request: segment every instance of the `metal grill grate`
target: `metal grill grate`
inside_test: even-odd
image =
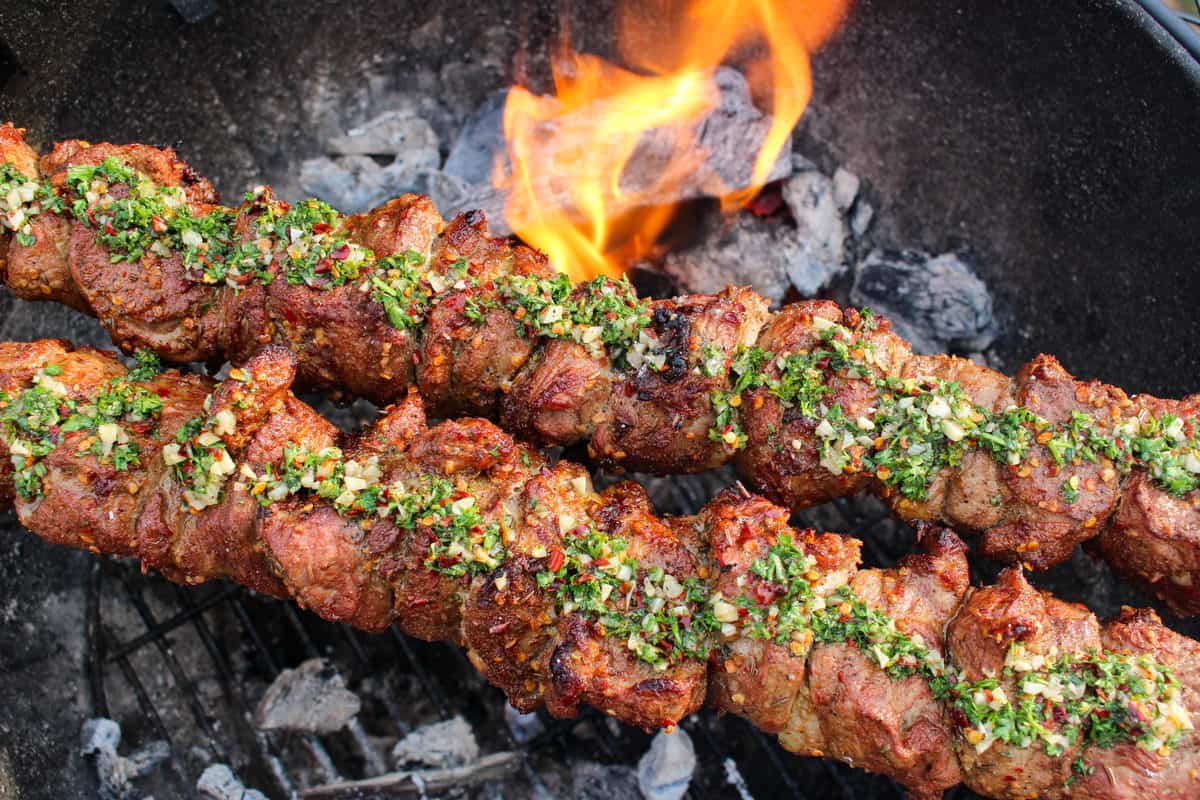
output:
[[[157,796],[189,796],[206,763],[227,762],[245,783],[275,797],[295,797],[320,784],[378,776],[389,769],[385,744],[423,724],[460,715],[470,722],[484,752],[515,751],[519,767],[503,788],[503,797],[545,798],[569,794],[572,770],[584,761],[635,766],[650,738],[589,710],[578,720],[553,720],[543,715],[544,733],[519,746],[504,719],[504,696],[483,682],[459,648],[410,639],[394,628],[382,636],[367,636],[346,626],[328,624],[286,602],[263,598],[225,584],[186,589],[140,573],[134,566],[103,560],[93,566],[88,594],[87,669],[94,713],[121,722],[129,748],[160,738],[171,743],[172,760],[147,779]],[[890,782],[826,760],[797,758],[744,721],[704,711],[683,723],[695,743],[699,765],[689,793],[692,798],[743,798],[726,765],[732,763],[752,797],[831,798],[899,798],[904,795]],[[286,735],[255,730],[250,711],[264,687],[284,669],[316,656],[330,658],[363,701],[363,710],[351,726],[330,736]],[[842,503],[824,510],[855,531],[889,523],[882,509],[864,511],[858,504]],[[889,537],[869,537],[871,561],[888,563],[901,554],[878,549]],[[964,790],[951,797],[973,797]]]

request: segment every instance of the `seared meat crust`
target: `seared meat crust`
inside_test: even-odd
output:
[[[762,610],[787,590],[761,565],[774,558],[801,564],[806,595],[838,615],[847,615],[848,596],[953,664],[955,680],[994,675],[1015,692],[1002,667],[1012,641],[1034,654],[1086,654],[1097,648],[1148,656],[1175,669],[1185,707],[1200,714],[1200,645],[1168,630],[1149,612],[1127,612],[1104,628],[1085,610],[1036,591],[1012,568],[997,585],[968,591],[964,544],[944,529],[926,528],[919,534],[923,551],[886,570],[858,570],[860,543],[852,538],[792,529],[786,510],[739,487],[727,490],[695,516],[664,521],[654,515],[644,490],[628,482],[596,494],[583,467],[563,461],[552,465],[484,420],[468,419],[428,428],[421,400],[412,394],[360,434],[344,435],[290,393],[298,364],[288,349],[267,346],[225,383],[168,371],[138,384],[164,402],[152,425],[126,421],[143,457],[123,470],[79,452],[81,429],[51,440],[40,495],[18,499],[20,520],[52,542],[141,558],[145,565],[186,584],[224,576],[272,595],[292,598],[324,618],[379,632],[394,622],[411,635],[463,644],[476,667],[522,711],[545,705],[556,716],[574,716],[585,703],[646,729],[673,725],[699,708],[709,687],[716,707],[745,716],[797,753],[834,757],[893,777],[917,797],[934,797],[961,779],[988,796],[1188,797],[1195,793],[1200,740],[1185,728],[1174,755],[1148,753],[1136,746],[1069,748],[1061,756],[998,742],[982,753],[960,736],[958,724],[924,677],[891,674],[855,640],[801,625],[774,639],[740,623],[749,605],[718,605],[717,598],[757,598]],[[581,529],[625,545],[618,565],[636,563],[635,576],[617,578],[622,594],[653,573],[701,588],[721,625],[708,661],[693,655],[651,663],[578,606],[567,606],[553,585],[564,551]],[[335,503],[325,491],[261,498],[273,470],[306,465],[299,453],[324,453],[338,447],[343,464],[379,470],[380,501],[410,502],[409,489],[426,481],[447,482],[485,526],[500,531],[508,553],[483,571],[439,571],[429,546],[443,541],[434,510],[401,519]],[[0,390],[10,399],[33,385],[86,404],[98,388],[127,375],[114,356],[54,340],[21,345],[0,344]],[[225,447],[233,463],[222,495],[200,508],[187,496],[163,445],[185,441]],[[1076,756],[1091,772],[1082,783],[1067,785]],[[10,465],[0,477],[5,500],[15,493]],[[576,584],[595,580],[598,573],[578,573]]]
[[[936,699],[924,677],[914,675],[901,680],[893,679],[853,644],[840,643],[818,646],[809,657],[809,686],[830,756],[869,770],[889,775],[907,787],[915,797],[940,797],[944,790],[962,781],[958,760],[953,754],[951,727],[944,708]],[[944,653],[943,629],[960,604],[970,584],[964,544],[948,531],[926,529],[920,540],[925,552],[904,558],[894,569],[859,571],[849,583],[859,598],[897,620],[897,627],[905,633],[920,635],[926,644]]]
[[[990,676],[1000,676],[1000,686],[1011,696],[1017,696],[1016,679],[1004,676],[1003,669],[1010,644],[1020,642],[1030,654],[1053,658],[1065,653],[1084,653],[1101,648],[1099,625],[1095,617],[1082,606],[1061,601],[1032,587],[1018,568],[1008,568],[994,586],[973,590],[950,624],[947,635],[950,651],[968,681],[977,681]],[[990,798],[1055,797],[1068,782],[1072,762],[1081,752],[1079,744],[1069,745],[1061,756],[1053,757],[1036,748],[1020,748],[998,741],[980,755],[974,746],[959,737],[955,745],[966,785]]]
[[[950,356],[915,356],[885,321],[821,300],[788,305],[768,320],[764,299],[745,288],[646,304],[655,366],[628,367],[621,354],[582,346],[568,336],[532,337],[500,296],[499,279],[515,275],[552,277],[546,257],[488,234],[485,216],[471,211],[445,224],[428,198],[407,195],[341,223],[348,240],[379,257],[408,254],[446,280],[407,328],[389,319],[378,299],[371,269],[342,286],[285,281],[281,255],[268,267],[274,278],[266,285],[248,278],[235,288],[196,283],[177,256],[146,255],[134,263],[112,263],[92,229],[51,213],[33,217],[34,244],[24,247],[0,233],[0,273],[13,291],[24,298],[57,300],[97,315],[122,348],[151,347],[170,360],[245,360],[264,344],[278,343],[298,354],[300,383],[348,396],[363,395],[382,404],[398,402],[413,384],[421,388],[436,415],[479,414],[500,419],[505,428],[540,444],[567,445],[588,440],[592,456],[607,466],[658,473],[699,471],[735,458],[740,472],[772,500],[794,509],[864,490],[880,493],[904,518],[938,521],[982,534],[981,550],[993,558],[1042,570],[1066,559],[1078,543],[1100,537],[1098,550],[1123,573],[1183,614],[1200,613],[1200,547],[1194,525],[1200,490],[1180,499],[1106,458],[1058,463],[1043,441],[1033,442],[1021,464],[1009,464],[973,446],[956,463],[933,470],[919,499],[854,463],[836,472],[822,462],[820,422],[762,382],[733,398],[735,356],[752,346],[779,357],[760,365],[767,384],[780,378],[779,359],[823,347],[831,324],[852,330],[869,365],[865,374],[842,363],[819,365],[822,407],[839,407],[850,419],[873,410],[881,400],[876,381],[921,378],[956,383],[972,402],[995,416],[1017,407],[1059,426],[1081,411],[1094,418],[1102,436],[1130,417],[1178,412],[1195,428],[1200,403],[1128,396],[1118,388],[1072,378],[1050,355],[1037,357],[1013,378]],[[19,129],[0,125],[0,159],[61,188],[68,164],[97,164],[114,155],[161,185],[182,186],[196,214],[217,201],[211,187],[167,149],[64,141],[38,163]],[[240,209],[237,230],[245,244],[255,242],[254,217],[275,201],[268,189]],[[716,402],[719,397],[730,405],[719,425]]]

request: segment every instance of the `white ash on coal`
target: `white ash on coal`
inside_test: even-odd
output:
[[[214,764],[205,769],[197,782],[196,787],[201,796],[210,800],[267,800],[267,796],[256,790],[247,788],[237,777],[229,766],[224,764]]]
[[[345,682],[335,666],[324,659],[317,658],[307,660],[294,669],[284,670],[267,689],[254,712],[254,723],[260,730],[279,730],[312,733],[331,733],[345,727],[360,711],[361,704],[357,695],[345,688]]]
[[[637,773],[638,785],[645,800],[680,800],[687,791],[697,766],[697,760],[694,746],[690,737],[683,728],[677,728],[672,732],[660,731],[655,735],[647,752],[639,761]]]
[[[503,126],[505,91],[491,93],[461,127],[443,165],[439,156],[440,143],[434,125],[410,108],[382,109],[368,122],[344,132],[339,129],[329,135],[321,147],[325,155],[302,161],[300,188],[346,212],[360,212],[407,191],[429,193],[446,216],[470,209],[483,209],[495,234],[511,233],[504,218],[505,195],[492,186],[493,171],[509,169]],[[699,198],[714,198],[749,186],[756,156],[772,120],[754,105],[746,78],[733,68],[721,67],[712,76],[720,98],[711,112],[693,127],[691,150],[697,154],[695,167],[665,188],[659,180],[665,156],[677,147],[674,134],[663,130],[648,130],[621,176],[623,193],[640,207],[671,204]],[[547,127],[540,140],[549,159],[557,147],[569,147],[578,137],[571,133],[587,129],[597,110],[589,107],[566,115]],[[570,207],[569,187],[549,181],[537,191],[549,206]],[[767,179],[780,180],[791,174],[790,149],[786,146]]]
[[[846,216],[858,197],[860,180],[840,167],[832,178],[820,172],[812,162],[801,156],[793,157],[794,174],[782,182],[779,191],[790,215],[773,214],[761,217],[745,211],[727,220],[713,212],[702,222],[703,238],[696,246],[667,255],[662,268],[692,292],[717,292],[732,284],[750,286],[779,305],[791,287],[803,297],[816,295],[849,269],[850,249],[846,244],[852,232]]]
[[[876,250],[869,253],[856,268],[850,299],[854,305],[870,307],[890,319],[898,333],[912,343],[914,351],[925,354],[948,351],[974,353],[987,349],[998,333],[993,311],[993,301],[986,285],[962,259],[951,253],[934,256],[914,251],[888,252]]]
[[[796,252],[788,259],[787,278],[802,296],[813,296],[847,268],[847,253],[846,242],[849,232],[844,215],[854,197],[844,205],[838,202],[838,186],[835,180],[814,169],[800,170],[783,183],[782,190],[784,200],[796,224],[793,240]],[[842,195],[848,191],[843,182]]]
[[[806,261],[806,248],[793,229],[780,220],[764,220],[746,212],[726,220],[715,212],[708,215],[703,225],[705,233],[703,242],[697,247],[668,254],[663,264],[663,270],[692,292],[709,293],[719,292],[729,285],[749,285],[777,305],[782,301],[789,287],[789,273],[794,262]]]
[[[302,161],[299,180],[303,190],[328,202],[343,211],[356,213],[365,211],[401,194],[418,190],[424,173],[440,165],[439,139],[432,126],[410,109],[387,111],[329,141],[324,145],[329,155]]]
[[[103,800],[134,800],[145,797],[134,784],[135,780],[145,777],[170,756],[170,747],[166,741],[154,741],[124,757],[118,751],[122,736],[121,726],[113,720],[105,718],[88,719],[83,725],[81,735],[81,753],[94,759],[99,785],[98,795]]]
[[[506,723],[515,742],[519,744],[527,744],[545,731],[545,726],[537,712],[522,713],[507,702],[504,707],[503,714]]]
[[[396,744],[391,753],[393,761],[397,767],[420,766],[435,768],[460,767],[479,760],[480,748],[470,725],[460,715],[450,719],[423,726],[411,732]]]

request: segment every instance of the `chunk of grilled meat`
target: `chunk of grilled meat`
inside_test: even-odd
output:
[[[20,522],[49,541],[138,559],[173,580],[190,584],[225,577],[273,596],[290,597],[324,618],[379,632],[393,623],[413,636],[462,644],[478,669],[523,711],[545,704],[554,715],[573,716],[584,703],[644,729],[670,725],[701,707],[709,685],[714,706],[745,717],[799,754],[831,757],[895,778],[918,797],[936,797],[961,780],[988,797],[1194,796],[1200,789],[1200,740],[1190,720],[1200,709],[1200,644],[1167,630],[1152,612],[1129,611],[1103,627],[1085,610],[1035,591],[1014,568],[996,586],[969,590],[964,545],[947,530],[925,526],[919,535],[922,551],[890,569],[858,570],[860,542],[846,537],[792,529],[786,510],[739,487],[726,490],[694,517],[659,520],[640,486],[626,482],[596,494],[584,469],[567,461],[553,464],[482,419],[467,419],[427,428],[420,398],[412,394],[359,434],[346,437],[290,393],[297,363],[291,351],[269,345],[221,384],[193,375],[122,367],[114,355],[43,340],[28,344],[0,343],[0,502],[14,501]],[[1009,729],[989,718],[1019,704],[1018,720]]]
[[[626,285],[602,280],[570,288],[537,252],[489,236],[483,215],[473,211],[445,224],[428,198],[406,195],[366,214],[343,218],[315,201],[289,206],[261,189],[236,210],[216,208],[212,189],[167,149],[64,142],[39,161],[18,129],[0,126],[0,162],[7,199],[0,198],[0,269],[9,288],[24,299],[56,300],[96,315],[122,348],[151,348],[168,360],[243,361],[266,343],[294,351],[300,383],[392,404],[418,385],[437,415],[478,414],[497,418],[504,429],[539,444],[588,443],[593,458],[607,466],[663,473],[701,471],[733,459],[744,477],[773,500],[795,509],[866,489],[883,495],[903,518],[938,521],[981,534],[981,550],[993,558],[1041,570],[1065,560],[1079,542],[1092,540],[1117,571],[1183,614],[1200,613],[1200,396],[1179,401],[1127,396],[1121,389],[1071,377],[1052,356],[1039,356],[1011,377],[950,356],[915,356],[884,320],[821,300],[797,303],[768,318],[766,301],[748,289],[644,303]],[[141,198],[141,215],[119,214],[130,197]]]

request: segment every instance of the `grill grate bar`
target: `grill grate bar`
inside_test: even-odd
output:
[[[133,690],[138,701],[139,708],[152,724],[158,737],[170,743],[172,739],[149,695],[129,660],[128,657],[122,656],[116,662],[121,672]],[[106,628],[102,628],[102,636],[107,641],[113,640],[112,633]]]
[[[777,774],[782,780],[791,795],[799,800],[802,800],[805,796],[790,769],[783,762],[776,748],[757,727],[747,725],[755,741],[765,753]]]
[[[236,673],[229,635],[217,635],[206,612],[227,609],[242,631],[247,655],[269,681],[299,658],[341,655],[341,668],[355,674],[355,679],[372,675],[382,656],[389,666],[396,663],[378,650],[388,639],[367,641],[359,631],[314,620],[287,603],[268,601],[272,614],[264,618],[252,595],[234,586],[200,596],[196,591],[172,586],[170,615],[157,620],[140,575],[122,569],[123,593],[147,630],[121,644],[102,622],[98,600],[88,612],[90,669],[97,709],[108,707],[103,685],[105,664],[116,664],[132,689],[140,710],[159,738],[171,742],[170,732],[129,656],[153,642],[197,723],[218,758],[229,761],[198,691],[173,650],[170,632],[186,625],[192,628],[208,655],[227,701],[236,709],[246,709],[244,685]],[[521,753],[521,780],[539,798],[550,793],[531,756],[573,738],[577,720],[547,720],[547,731],[523,746],[516,743],[502,712],[504,705],[479,681],[468,658],[459,648],[411,640],[394,626],[389,629],[391,647],[403,657],[408,674],[441,720],[460,712],[498,735],[500,745]],[[357,718],[333,739],[311,735],[287,736],[257,730],[246,713],[234,714],[236,721],[223,735],[260,766],[258,775],[286,797],[312,782],[338,782],[348,773],[360,778],[388,773],[391,763]],[[818,766],[801,761],[792,764],[770,736],[732,719],[715,724],[708,711],[684,724],[696,738],[700,765],[734,763],[758,766],[756,781],[773,781],[782,796],[803,800],[816,797],[852,798],[857,795],[840,767],[824,760]],[[583,719],[592,724],[595,758],[605,763],[634,764],[644,740],[639,735],[612,729],[606,716],[585,708]],[[386,691],[372,693],[384,720],[391,719],[400,737],[411,731],[416,722]],[[696,799],[726,796],[719,770],[703,769],[688,791]],[[171,762],[170,771],[186,786],[179,763]],[[92,582],[97,599],[103,573],[95,572]],[[303,778],[292,770],[306,761]],[[900,797],[879,784],[884,797]]]
[[[447,719],[453,716],[447,697],[440,686],[425,669],[417,658],[407,638],[394,624],[389,627],[392,637],[410,665],[419,682],[429,697],[433,699],[439,710],[441,719]]]
[[[233,709],[247,709],[242,683],[235,678],[228,653],[215,636],[201,613],[192,617],[193,626],[218,670],[227,699],[232,695]],[[296,790],[281,761],[272,750],[265,734],[250,723],[248,712],[232,714],[244,732],[249,734],[259,758],[267,767],[279,787],[290,797]],[[198,608],[189,593],[179,586],[175,586],[175,595],[181,606],[188,610]],[[228,602],[237,594],[222,593]]]
[[[228,761],[228,754],[219,739],[204,709],[194,683],[185,671],[174,654],[165,635],[155,638],[153,642],[171,673],[177,687],[184,692],[189,709],[196,722],[209,740],[215,754],[223,761]],[[151,610],[140,593],[123,575],[122,584],[131,603],[148,629],[152,629],[158,625]]]
[[[240,593],[233,599],[238,618],[263,660],[269,667],[269,673],[272,678],[277,677],[281,671],[276,661],[265,644],[261,635],[245,607],[244,600]],[[331,757],[323,744],[316,736],[309,734],[301,737],[302,742],[320,769],[327,782],[338,782],[344,779],[336,767]],[[289,605],[283,604],[284,609],[290,609]]]
[[[91,697],[94,716],[109,718],[110,714],[106,691],[103,684],[104,676],[103,666],[105,659],[105,638],[101,632],[100,608],[101,561],[94,560],[89,571],[86,599],[85,620],[85,666]]]
[[[191,607],[175,614],[165,620],[156,623],[144,633],[120,645],[108,655],[108,659],[112,660],[121,655],[128,655],[185,623],[190,621],[209,609],[218,605],[239,593],[239,589],[234,587],[224,591],[217,592],[197,603],[191,602]]]

